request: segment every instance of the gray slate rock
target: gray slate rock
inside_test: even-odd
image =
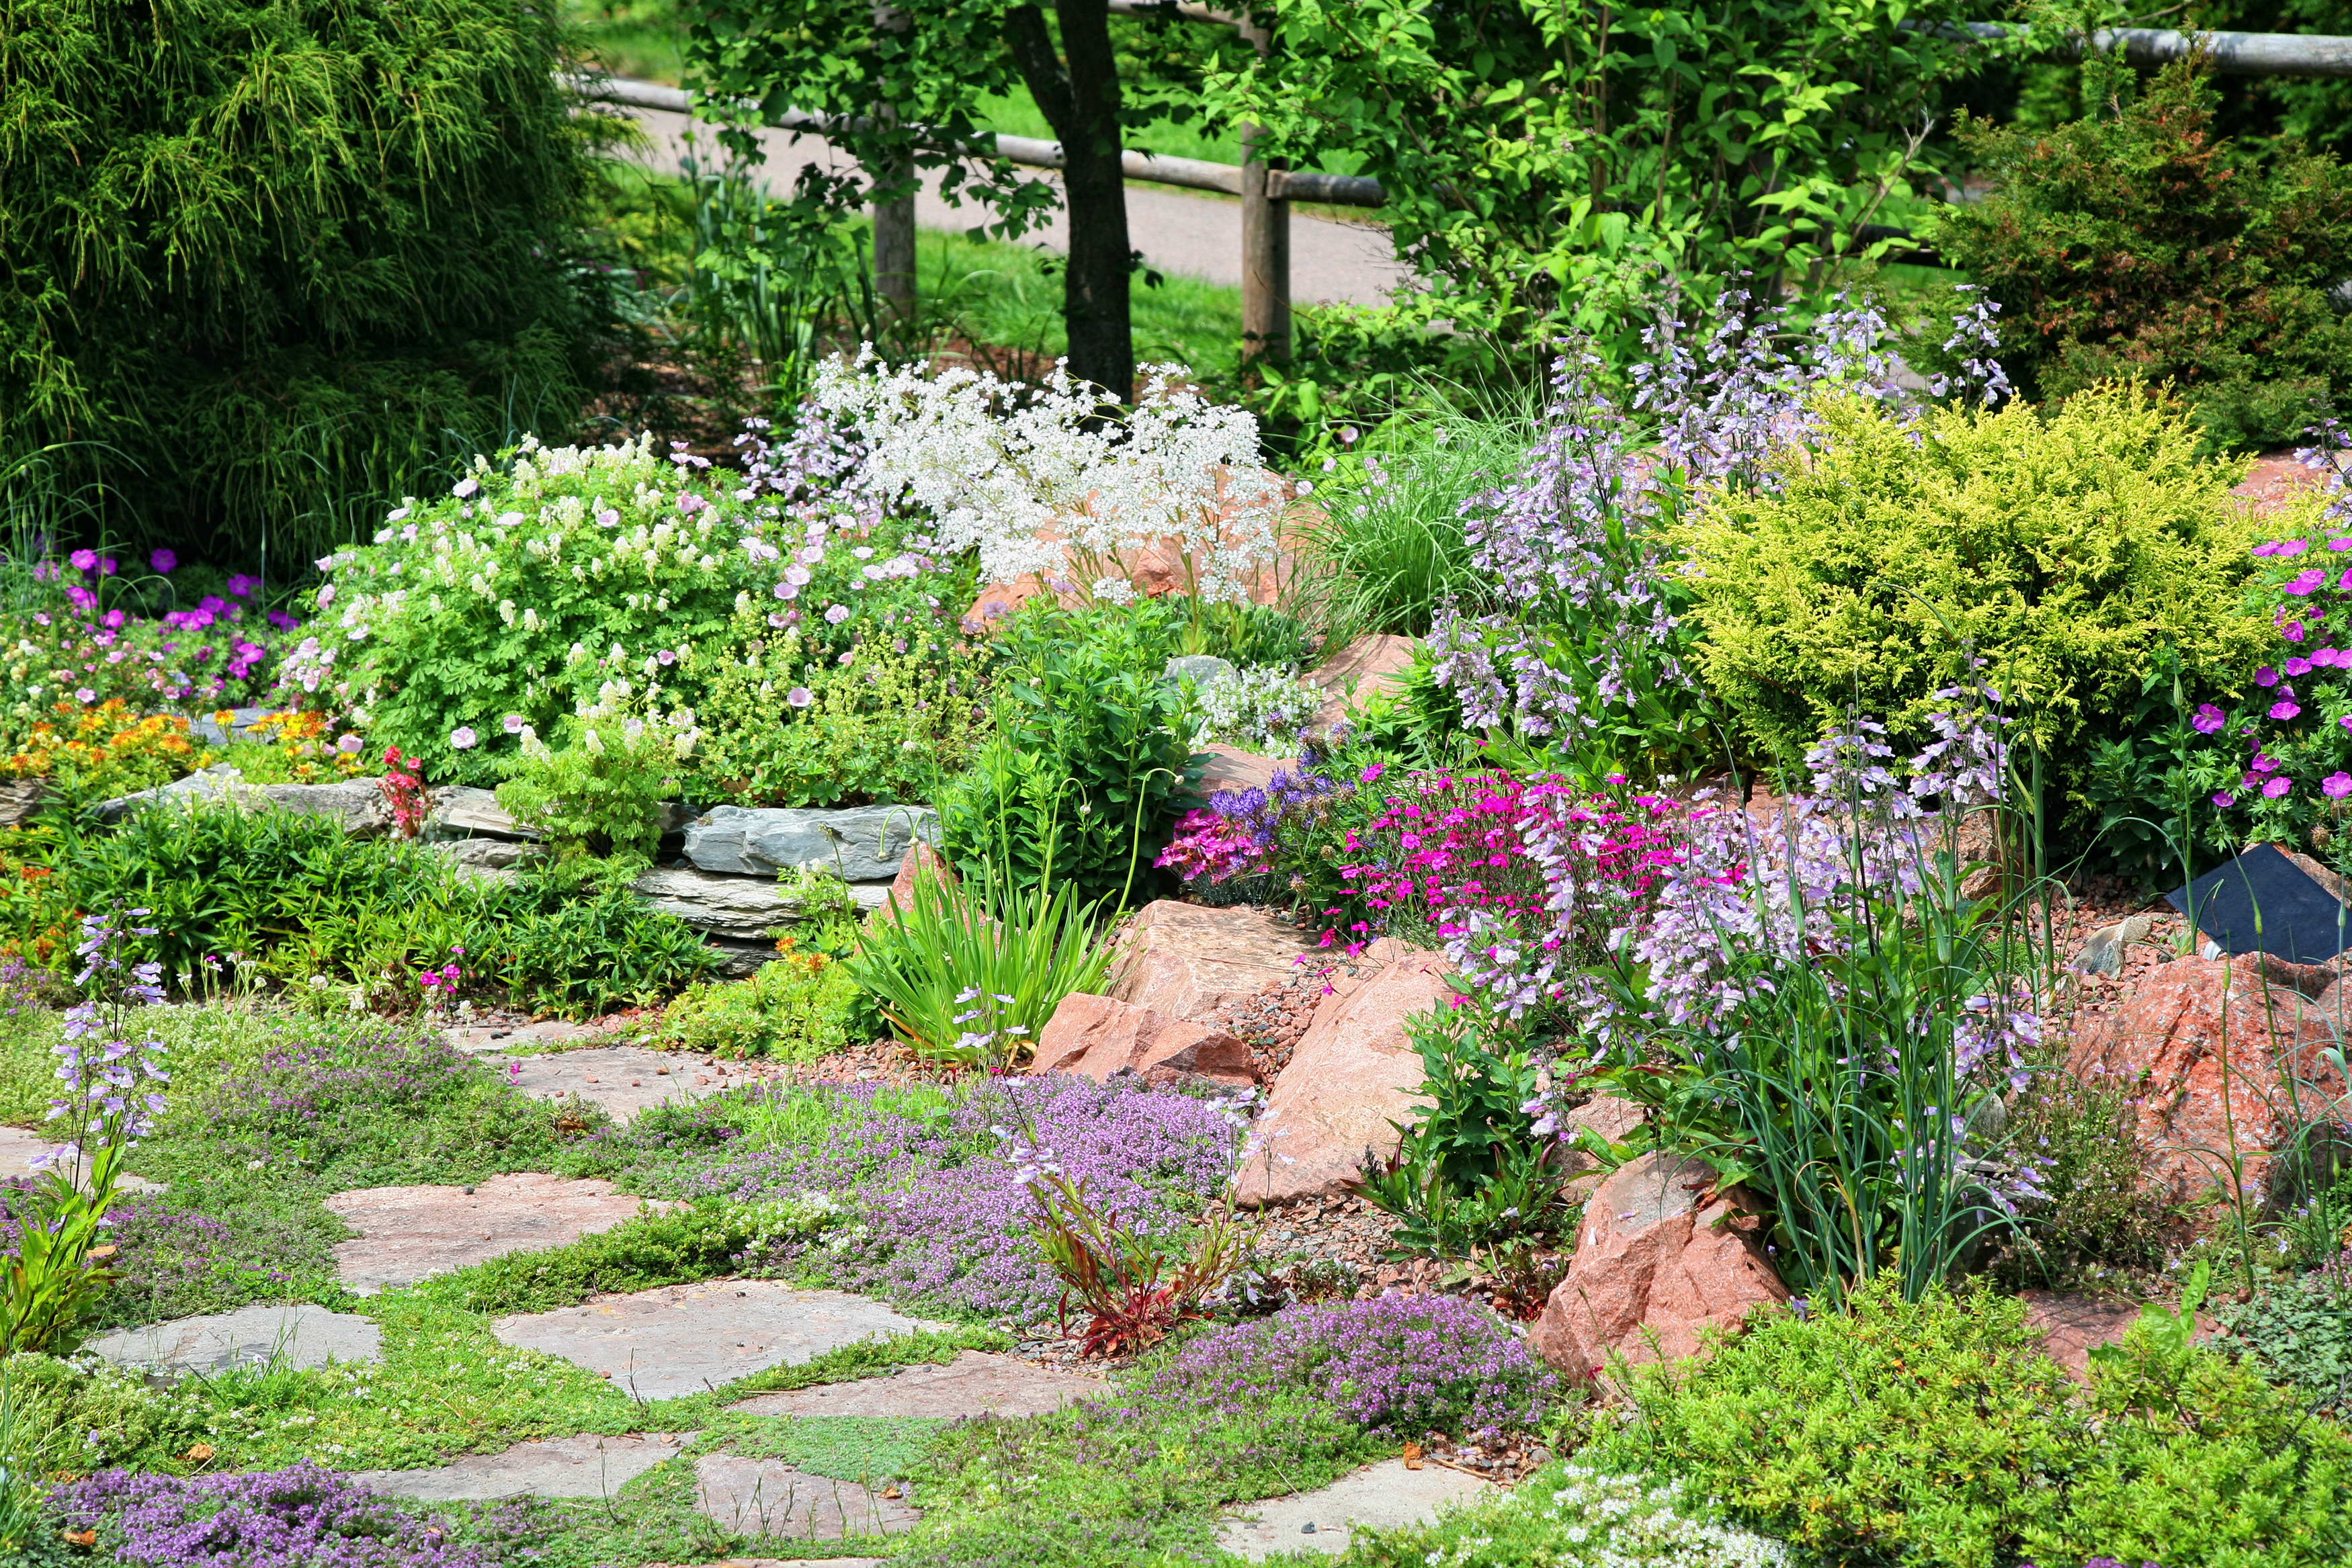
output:
[[[47,802],[50,794],[47,781],[37,778],[0,780],[0,827],[18,826],[31,820]]]
[[[469,870],[511,870],[537,858],[541,852],[537,846],[520,841],[489,837],[443,840],[428,845],[431,851]]]
[[[848,882],[887,882],[895,876],[909,845],[919,837],[936,846],[939,836],[938,817],[928,806],[893,805],[838,810],[715,808],[689,823],[685,830],[685,857],[702,872],[740,875],[766,875],[810,865],[832,872]]]
[[[1172,683],[1188,679],[1197,687],[1202,689],[1238,677],[1235,666],[1224,659],[1211,655],[1171,656],[1163,668],[1163,681]]]
[[[686,867],[663,867],[646,873],[632,886],[656,906],[711,935],[746,943],[766,940],[772,931],[804,918],[800,903],[768,877],[717,875]],[[869,911],[885,903],[888,883],[853,884],[849,891],[859,910]]]
[[[361,1315],[338,1313],[315,1304],[286,1305],[251,1305],[228,1313],[177,1320],[142,1328],[121,1330],[89,1343],[85,1348],[115,1364],[161,1371],[207,1371],[278,1362],[278,1365],[310,1369],[331,1362],[373,1362],[381,1359],[381,1330],[375,1322]]]
[[[370,1470],[355,1472],[352,1479],[388,1495],[436,1502],[503,1499],[521,1495],[553,1498],[609,1498],[625,1484],[682,1452],[689,1433],[616,1436],[584,1435],[519,1444],[498,1454],[468,1454],[446,1466],[409,1470]]]
[[[435,839],[463,839],[470,836],[509,840],[537,839],[541,834],[520,824],[499,805],[494,791],[472,787],[455,786],[433,791],[433,801],[425,830]]]
[[[1237,1506],[1244,1518],[1228,1521],[1219,1530],[1218,1545],[1251,1561],[1308,1550],[1337,1556],[1346,1551],[1357,1527],[1395,1530],[1434,1522],[1441,1511],[1495,1494],[1493,1486],[1462,1471],[1432,1464],[1412,1470],[1400,1458],[1372,1465],[1321,1489]]]
[[[347,832],[364,837],[379,836],[389,829],[380,787],[373,779],[357,779],[314,785],[296,784],[257,786],[245,782],[240,769],[230,764],[217,764],[164,786],[100,803],[94,810],[101,821],[116,823],[136,811],[158,805],[185,807],[226,801],[247,811],[274,807],[300,814],[333,817]]]

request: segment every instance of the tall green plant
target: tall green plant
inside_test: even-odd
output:
[[[349,538],[373,507],[436,466],[537,427],[559,434],[575,415],[592,358],[571,270],[588,149],[608,122],[581,117],[558,80],[565,38],[553,10],[485,0],[353,0],[331,7],[279,0],[7,0],[0,5],[0,465],[46,449],[68,496],[103,479],[103,522],[121,538],[257,558],[266,542],[278,576]]]

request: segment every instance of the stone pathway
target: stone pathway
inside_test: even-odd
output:
[[[499,1454],[465,1456],[446,1466],[426,1469],[355,1471],[355,1479],[391,1495],[434,1502],[501,1499],[521,1495],[552,1498],[605,1498],[665,1460],[677,1456],[695,1434],[654,1434],[621,1436],[587,1435],[520,1444]]]
[[[340,1279],[357,1293],[372,1293],[511,1252],[563,1246],[584,1235],[608,1229],[638,1213],[644,1199],[616,1193],[608,1180],[570,1180],[534,1172],[493,1176],[473,1187],[418,1186],[355,1189],[329,1197],[324,1205],[362,1234],[335,1247]]]
[[[537,1047],[573,1048],[574,1041],[583,1045],[609,1041],[614,1034],[593,1024],[557,1019],[542,1019],[525,1023],[488,1022],[447,1027],[443,1033],[452,1045],[469,1055],[499,1055]]]
[[[1232,1520],[1219,1531],[1218,1545],[1255,1563],[1276,1553],[1309,1550],[1339,1555],[1348,1548],[1354,1525],[1385,1529],[1433,1521],[1441,1506],[1468,1501],[1494,1491],[1490,1484],[1459,1471],[1432,1464],[1412,1470],[1399,1458],[1375,1464],[1318,1490],[1247,1504],[1247,1517]]]
[[[493,1330],[508,1344],[555,1354],[609,1378],[625,1393],[640,1399],[673,1397],[710,1389],[772,1365],[800,1364],[825,1352],[877,1336],[941,1327],[911,1319],[868,1299],[833,1290],[803,1291],[768,1281],[719,1281],[600,1298],[582,1306],[499,1320]]]
[[[215,1371],[239,1365],[263,1365],[275,1358],[281,1366],[310,1368],[333,1363],[373,1362],[381,1359],[381,1329],[373,1320],[310,1304],[288,1305],[251,1305],[232,1312],[184,1319],[146,1327],[118,1331],[89,1343],[85,1348],[117,1364],[163,1371]]]
[[[1101,1398],[1110,1392],[1107,1381],[1038,1368],[1011,1356],[964,1350],[950,1365],[912,1365],[889,1375],[758,1396],[731,1406],[737,1411],[758,1416],[831,1416],[956,1418],[983,1415],[1026,1416],[1045,1413],[1080,1398]]]
[[[572,1094],[603,1107],[617,1123],[626,1124],[645,1110],[659,1104],[696,1101],[772,1075],[769,1070],[744,1063],[719,1063],[684,1052],[660,1052],[632,1045],[602,1045],[488,1062],[510,1082],[536,1100],[560,1100]]]
[[[59,1145],[60,1140],[43,1131],[0,1125],[0,1178],[15,1177],[30,1178],[38,1173],[32,1161]],[[131,1193],[164,1191],[164,1186],[128,1173],[119,1180],[119,1190]]]
[[[696,1465],[699,1490],[697,1510],[729,1531],[740,1534],[817,1541],[841,1540],[847,1535],[903,1533],[919,1517],[908,1501],[882,1495],[857,1482],[808,1475],[782,1461],[720,1453],[705,1456]]]

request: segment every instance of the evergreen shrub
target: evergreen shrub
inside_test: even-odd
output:
[[[1819,425],[1804,462],[1789,464],[1779,490],[1719,490],[1680,528],[1699,667],[1764,760],[1796,764],[1820,734],[1853,709],[1888,724],[1899,745],[1932,740],[1924,722],[1971,654],[2016,721],[2011,741],[2039,745],[2056,791],[2079,789],[2091,748],[2135,703],[2159,649],[2176,649],[2190,693],[2229,689],[2270,640],[2269,627],[2242,604],[2253,527],[2229,492],[2242,468],[2199,455],[2199,435],[2179,404],[2146,387],[2103,384],[2047,413],[2015,401],[1995,412],[1944,406],[1911,418],[1858,395],[1834,395],[1817,404]]]
[[[2298,444],[2326,401],[2352,392],[2352,319],[2328,294],[2352,274],[2352,170],[2289,139],[2267,150],[2218,134],[2215,90],[2190,62],[2178,62],[2132,99],[2052,131],[1964,123],[1962,140],[1996,182],[1986,201],[1943,208],[1935,243],[1948,264],[1965,269],[2002,305],[2000,359],[2029,395],[2069,397],[2105,379],[2128,375],[2176,382],[2210,444],[2228,449]]]
[[[578,117],[557,80],[564,39],[556,7],[484,0],[0,0],[0,465],[48,447],[49,483],[78,493],[108,492],[93,521],[116,538],[251,557],[263,545],[303,560],[342,538],[422,471],[531,429],[568,434],[589,371],[588,333],[572,263],[598,119]]]

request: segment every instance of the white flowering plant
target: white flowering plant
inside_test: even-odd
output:
[[[1196,747],[1225,742],[1255,753],[1287,756],[1294,753],[1306,727],[1321,706],[1322,694],[1302,684],[1294,669],[1282,666],[1251,666],[1210,682],[1187,695],[1196,721],[1192,742]]]
[[[377,741],[423,759],[433,777],[488,785],[514,767],[525,731],[551,732],[559,716],[615,699],[694,714],[722,663],[730,621],[749,610],[838,656],[854,646],[879,609],[945,616],[968,579],[920,533],[885,514],[854,481],[856,448],[819,422],[779,454],[754,425],[741,439],[750,458],[743,472],[714,470],[707,459],[681,450],[658,454],[648,437],[602,447],[545,448],[528,437],[504,467],[480,456],[445,496],[394,507],[373,540],[326,557],[310,634],[278,664],[279,688],[308,705],[349,710]]]
[[[586,859],[608,862],[611,874],[627,878],[649,864],[661,835],[661,805],[677,795],[678,776],[700,737],[688,712],[641,715],[608,700],[564,720],[568,741],[561,749],[551,747],[528,726],[520,732],[521,749],[515,776],[498,789],[499,802],[517,821],[546,833],[559,873]]]
[[[1280,528],[1292,503],[1289,486],[1262,465],[1255,417],[1244,410],[1212,403],[1188,386],[1181,366],[1143,366],[1134,407],[1124,412],[1058,364],[1040,386],[1009,382],[967,368],[888,367],[867,352],[853,364],[832,362],[818,371],[814,401],[835,419],[856,429],[866,451],[860,476],[874,493],[928,514],[941,551],[974,550],[984,580],[1008,584],[1032,575],[1094,601],[1129,602],[1139,596],[1174,590],[1189,601],[1197,644],[1211,606],[1247,606],[1281,567]]]
[[[1433,1525],[1380,1536],[1349,1559],[1386,1568],[1523,1568],[1533,1563],[1553,1568],[1783,1568],[1792,1561],[1786,1545],[1712,1520],[1703,1501],[1689,1496],[1680,1483],[1570,1465],[1538,1473],[1509,1494],[1449,1514]]]

